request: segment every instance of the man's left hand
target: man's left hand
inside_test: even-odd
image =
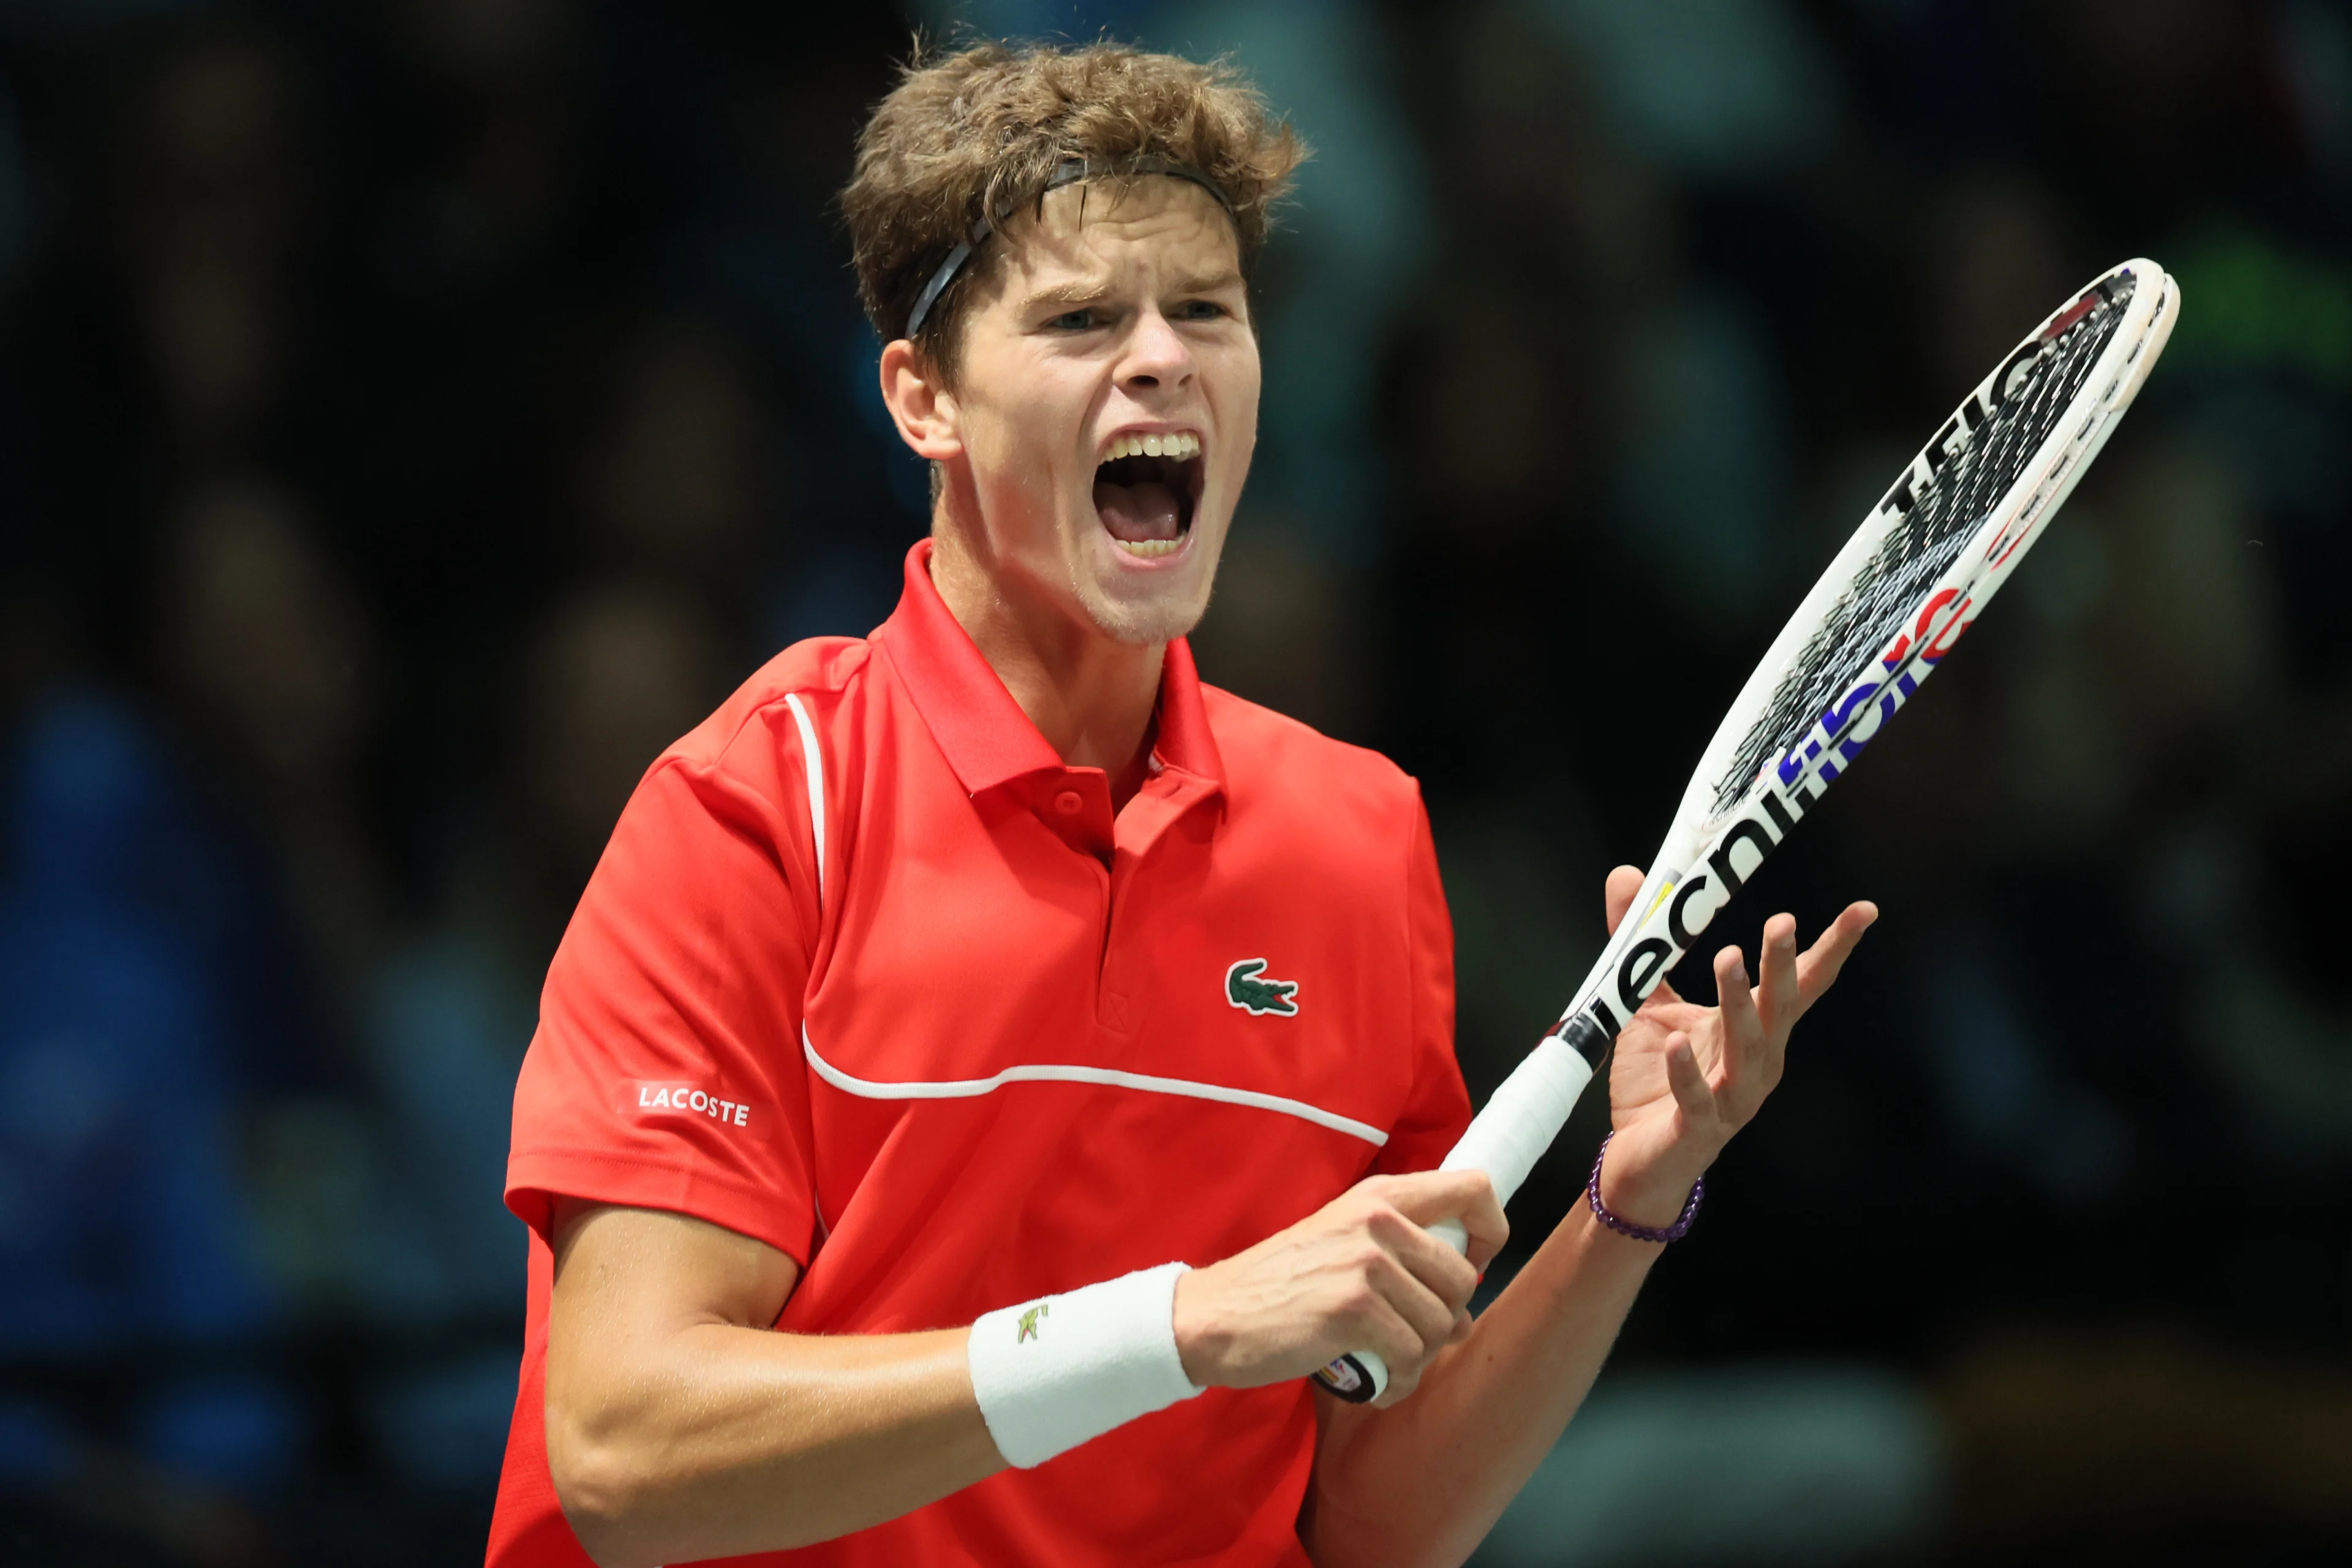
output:
[[[1683,1000],[1668,984],[1661,984],[1618,1037],[1610,1084],[1612,1129],[1601,1197],[1611,1212],[1633,1223],[1663,1228],[1675,1223],[1693,1186],[1734,1133],[1748,1122],[1780,1079],[1789,1036],[1795,1023],[1827,989],[1879,910],[1865,900],[1849,905],[1807,952],[1798,953],[1795,918],[1783,912],[1768,919],[1762,933],[1760,978],[1752,984],[1741,948],[1727,945],[1713,960],[1720,1005],[1707,1008]],[[1613,932],[1642,885],[1643,873],[1630,866],[1611,872],[1604,889],[1608,924]]]

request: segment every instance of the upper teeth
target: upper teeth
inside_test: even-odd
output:
[[[1166,435],[1124,436],[1115,439],[1105,461],[1137,456],[1164,457],[1181,460],[1197,457],[1201,449],[1200,438],[1190,432]]]

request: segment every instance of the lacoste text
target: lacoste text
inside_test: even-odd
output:
[[[633,1109],[640,1112],[666,1112],[698,1115],[733,1127],[749,1128],[751,1103],[728,1099],[687,1084],[642,1082],[635,1084],[635,1095]]]

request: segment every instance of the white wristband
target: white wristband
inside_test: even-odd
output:
[[[1171,1314],[1176,1280],[1190,1266],[1171,1262],[1071,1291],[986,1313],[971,1327],[968,1355],[974,1391],[988,1430],[1008,1464],[1026,1469],[1130,1421],[1202,1392],[1184,1373],[1175,1340]]]

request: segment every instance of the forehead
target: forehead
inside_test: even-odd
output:
[[[1225,274],[1238,272],[1238,244],[1232,222],[1213,195],[1188,180],[1167,176],[1149,176],[1126,184],[1085,182],[1057,188],[1008,226],[1003,261],[1008,273],[1032,282],[1076,276],[1098,278],[1144,268],[1179,268],[1187,273]]]

